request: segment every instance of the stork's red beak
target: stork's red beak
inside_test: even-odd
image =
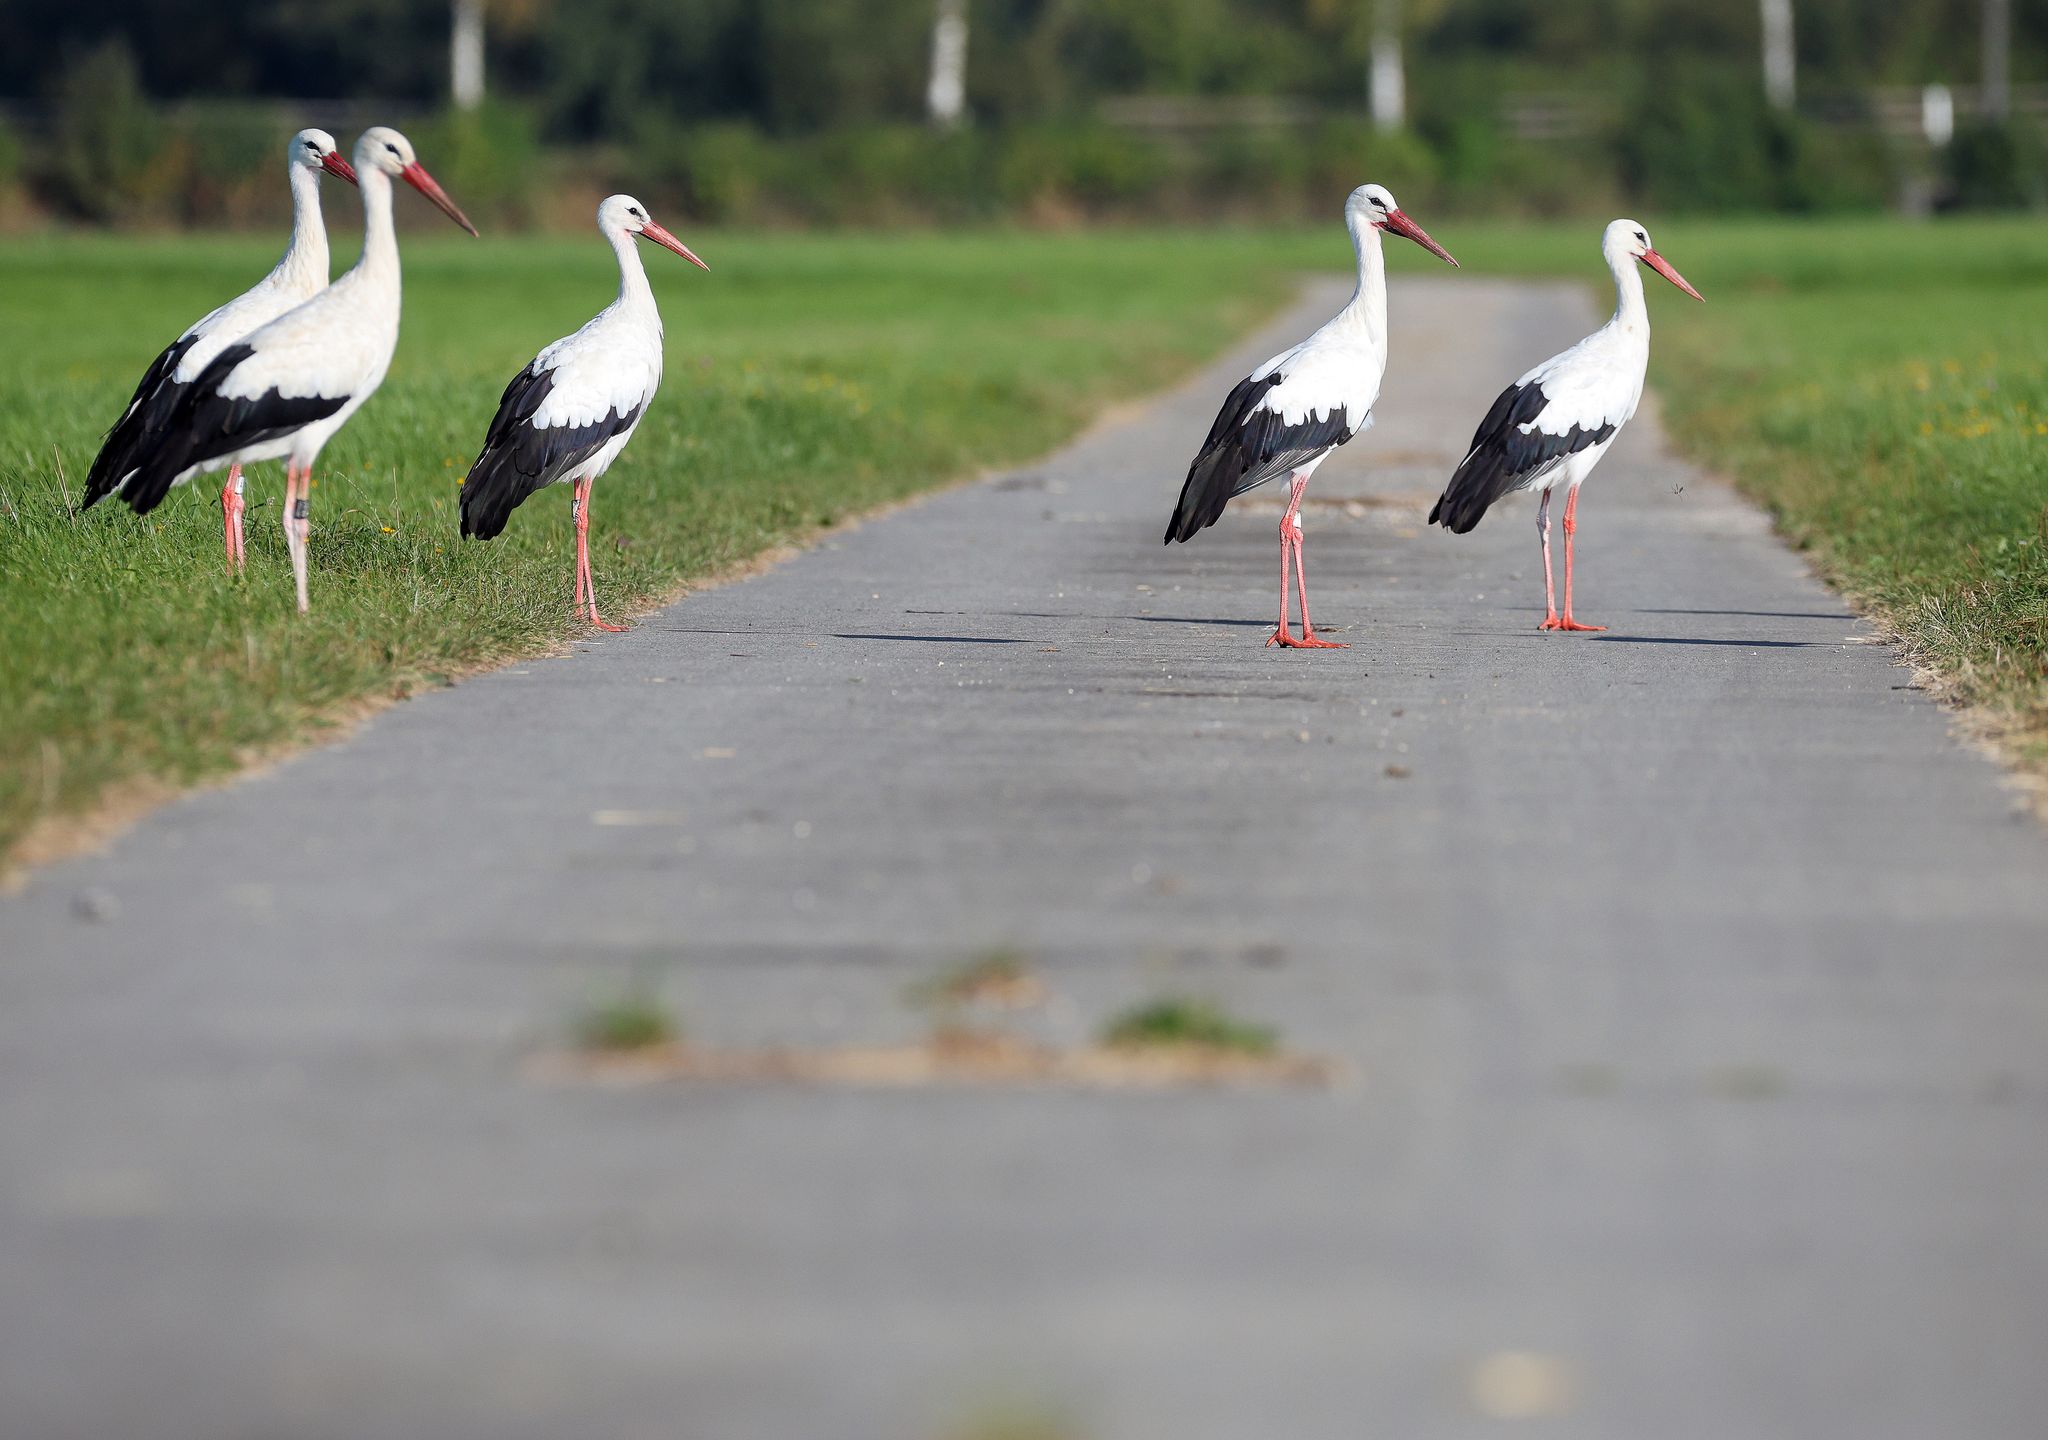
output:
[[[672,251],[708,272],[709,266],[670,232],[657,223],[650,220],[645,222],[639,232],[641,236]]]
[[[322,168],[328,173],[352,185],[358,185],[357,176],[350,163],[337,152],[330,152],[322,159]]]
[[[1388,211],[1386,229],[1411,240],[1455,268],[1460,264],[1420,226],[1399,209]]]
[[[1704,297],[1676,271],[1674,267],[1657,252],[1653,249],[1648,249],[1641,258],[1643,262],[1685,293],[1704,304]]]
[[[416,161],[403,168],[401,175],[406,181],[433,203],[462,228],[474,237],[478,235],[476,228],[427,171]]]

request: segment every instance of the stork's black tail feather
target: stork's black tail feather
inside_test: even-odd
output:
[[[1254,406],[1281,379],[1277,373],[1256,379],[1247,378],[1236,385],[1224,403],[1190,468],[1162,543],[1184,542],[1216,521],[1234,494],[1252,457],[1245,453],[1239,435]]]
[[[1475,527],[1493,503],[1516,488],[1516,479],[1497,464],[1488,462],[1483,452],[1475,451],[1459,468],[1429,514],[1428,524],[1441,524],[1454,533],[1467,533]]]
[[[486,447],[464,479],[460,504],[462,537],[467,538],[492,539],[503,531],[513,510],[544,484],[537,477],[522,473],[512,462],[512,456],[506,449]]]
[[[1185,542],[1217,520],[1235,491],[1232,487],[1237,477],[1236,468],[1228,463],[1233,453],[1226,448],[1204,450],[1192,464],[1175,510],[1170,520],[1162,543]]]
[[[1540,418],[1550,404],[1540,382],[1534,380],[1509,387],[1501,393],[1475,432],[1469,451],[1430,513],[1429,523],[1440,523],[1457,534],[1471,531],[1493,503],[1510,493],[1536,485],[1572,455],[1609,440],[1618,428],[1611,421],[1589,428],[1575,422],[1563,431],[1546,430]]]
[[[170,437],[161,440],[156,447],[147,453],[121,484],[118,494],[138,515],[147,515],[166,497],[178,477],[192,462],[185,458],[189,451],[189,445],[177,442],[183,437]]]
[[[505,388],[479,454],[461,483],[461,533],[464,538],[492,539],[502,532],[513,510],[547,481],[541,478],[537,455],[526,456],[527,466],[522,466],[515,432],[530,421],[553,387],[553,374],[530,364],[517,373]]]
[[[1343,405],[1325,414],[1311,414],[1291,423],[1260,403],[1286,376],[1277,370],[1239,383],[1226,400],[1190,469],[1163,543],[1185,541],[1217,520],[1231,499],[1274,478],[1291,473],[1349,440],[1358,428]]]
[[[223,349],[189,385],[182,386],[171,411],[150,438],[150,444],[119,492],[138,515],[151,512],[186,471],[292,434],[341,410],[349,401],[349,395],[285,397],[275,387],[253,397],[228,397],[219,392],[232,371],[256,352],[252,346],[241,342]]]
[[[115,491],[145,457],[175,409],[185,388],[170,378],[198,337],[187,335],[163,351],[149,367],[117,422],[107,433],[87,475],[82,508],[88,508]]]
[[[637,404],[622,414],[615,406],[590,423],[538,426],[533,419],[556,384],[556,370],[527,366],[508,384],[479,454],[463,482],[461,502],[461,534],[466,538],[490,539],[502,532],[512,511],[533,493],[570,475],[636,422],[643,407]]]
[[[1428,523],[1441,524],[1455,533],[1468,533],[1495,501],[1515,489],[1520,478],[1511,466],[1510,455],[1516,426],[1532,420],[1546,402],[1538,385],[1509,386],[1496,399],[1474,433],[1468,452],[1429,514]]]

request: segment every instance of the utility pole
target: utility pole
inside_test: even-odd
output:
[[[485,86],[484,41],[484,0],[452,0],[450,60],[451,95],[457,109],[473,111],[482,104]]]
[[[1400,0],[1376,0],[1374,11],[1374,30],[1371,45],[1369,96],[1374,127],[1383,132],[1400,131],[1405,125],[1405,79],[1402,46]]]
[[[2011,12],[2010,0],[1983,0],[1981,105],[1984,118],[2000,125],[2009,119],[2011,106],[2010,79]]]
[[[968,32],[965,0],[937,0],[933,31],[931,69],[927,95],[929,117],[936,126],[950,128],[959,124],[965,112],[965,78]]]
[[[1773,108],[1790,112],[1796,101],[1796,64],[1794,42],[1792,0],[1760,0],[1763,56],[1763,79],[1766,98]]]

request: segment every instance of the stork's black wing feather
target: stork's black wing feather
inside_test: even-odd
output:
[[[172,380],[172,375],[199,337],[189,334],[179,338],[152,362],[114,426],[108,431],[88,473],[82,508],[88,508],[114,491],[122,480],[132,471],[176,406],[186,387]]]
[[[1499,395],[1475,433],[1469,451],[1429,515],[1429,523],[1440,523],[1456,533],[1470,532],[1493,503],[1513,491],[1528,487],[1568,457],[1612,438],[1618,426],[1610,421],[1590,429],[1575,423],[1563,433],[1551,433],[1533,424],[1550,402],[1538,381],[1511,386]]]
[[[291,435],[310,424],[336,413],[347,403],[348,396],[285,397],[274,388],[250,399],[223,396],[219,390],[231,371],[256,352],[251,344],[239,343],[224,349],[182,392],[120,494],[138,514],[146,514],[159,504],[182,472],[246,448]]]
[[[592,458],[606,443],[633,425],[644,408],[638,404],[622,414],[615,406],[597,421],[579,425],[537,426],[532,420],[555,385],[555,370],[526,367],[507,385],[482,449],[463,482],[461,532],[465,537],[492,538],[503,531],[512,510],[536,491],[556,482]]]
[[[1263,405],[1271,391],[1287,378],[1277,371],[1240,382],[1227,398],[1189,472],[1165,535],[1165,543],[1184,541],[1216,521],[1231,498],[1292,470],[1352,438],[1357,429],[1346,408],[1340,406],[1326,416],[1311,415],[1290,425],[1280,413]]]

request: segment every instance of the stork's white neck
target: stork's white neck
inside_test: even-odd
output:
[[[288,247],[270,277],[297,290],[312,291],[327,283],[330,267],[329,241],[322,214],[320,198],[320,172],[294,161],[287,163],[293,204],[293,227]]]
[[[1360,214],[1347,214],[1347,227],[1350,231],[1357,262],[1357,288],[1338,318],[1359,329],[1369,344],[1383,345],[1387,330],[1387,294],[1383,246],[1379,229]]]
[[[356,264],[343,279],[353,287],[368,285],[388,294],[394,306],[400,293],[400,264],[393,222],[393,186],[388,174],[373,164],[359,164],[357,168],[364,215],[364,240],[361,254]]]
[[[1617,307],[1610,325],[1617,329],[1642,337],[1646,344],[1649,333],[1649,322],[1641,271],[1634,257],[1619,247],[1603,249],[1617,289]]]
[[[615,252],[620,272],[620,287],[617,308],[640,316],[659,333],[660,321],[654,296],[646,274],[635,236],[622,228],[609,228],[603,233]]]

